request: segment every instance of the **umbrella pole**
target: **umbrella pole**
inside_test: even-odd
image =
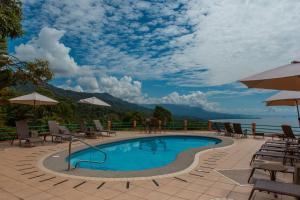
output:
[[[297,109],[298,121],[300,127],[300,117],[299,112],[298,101],[296,99],[296,105]]]

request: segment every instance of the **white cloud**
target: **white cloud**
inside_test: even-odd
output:
[[[161,99],[162,101],[162,103],[175,104],[180,104],[192,106],[201,107],[207,110],[214,110],[214,111],[218,110],[218,104],[213,102],[209,102],[207,99],[207,95],[204,93],[200,91],[196,91],[194,92],[189,93],[191,94],[181,95],[177,92],[173,92],[166,96]]]
[[[90,66],[98,66],[107,73],[115,75],[119,77],[130,76],[140,80],[151,79],[163,79],[169,84],[180,86],[218,85],[232,82],[244,77],[300,58],[300,23],[300,0],[282,0],[275,3],[268,0],[253,1],[245,0],[175,0],[171,2],[145,1],[125,1],[113,0],[108,3],[100,0],[65,0],[39,1],[40,6],[35,7],[32,0],[24,0],[25,14],[24,28],[37,31],[45,26],[53,27],[68,32],[64,37],[67,46],[72,48],[72,52],[80,62]],[[30,48],[26,49],[30,52]]]
[[[117,79],[116,77],[110,76],[106,76],[101,78],[100,77],[99,83],[101,90],[101,91],[110,93],[112,95],[123,99],[129,101],[131,101],[136,98],[142,96],[142,86],[141,82],[137,81],[134,81],[131,77],[127,76],[121,77],[123,78]]]
[[[194,84],[201,83],[208,85],[215,85],[228,83],[267,69],[278,66],[282,64],[286,64],[295,59],[300,59],[300,48],[299,44],[300,24],[296,22],[300,20],[300,2],[295,0],[283,0],[276,3],[267,0],[257,1],[231,0],[225,0],[203,1],[194,0],[189,2],[189,7],[187,14],[192,21],[197,25],[195,29],[194,36],[191,44],[185,47],[182,53],[173,57],[179,65],[200,65],[207,69],[207,72],[198,74],[198,81],[194,79]],[[186,77],[180,77],[183,82]]]
[[[77,80],[77,84],[81,85],[85,90],[85,91],[92,92],[99,92],[100,90],[98,83],[98,81],[95,77],[87,76],[85,77],[79,77]]]
[[[79,67],[73,58],[69,54],[71,49],[67,47],[59,41],[63,36],[65,32],[51,28],[45,27],[40,32],[37,38],[34,38],[25,44],[21,44],[15,48],[15,56],[22,60],[32,60],[38,58],[40,58],[48,60],[50,65],[49,66],[52,71],[58,76],[62,76],[71,75],[78,71]]]

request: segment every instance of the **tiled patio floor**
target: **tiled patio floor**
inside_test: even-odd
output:
[[[248,199],[249,193],[251,189],[251,185],[241,186],[216,171],[216,169],[245,169],[249,168],[249,162],[252,155],[260,146],[265,141],[262,139],[249,139],[235,139],[235,143],[232,146],[221,149],[216,149],[210,150],[200,155],[200,161],[197,167],[189,172],[176,177],[162,178],[158,178],[153,180],[127,181],[93,181],[81,179],[74,179],[62,176],[58,176],[41,170],[37,165],[38,161],[45,155],[55,151],[67,148],[67,143],[59,144],[48,144],[31,148],[7,147],[2,147],[0,151],[0,200],[12,200],[16,199],[37,200],[102,200],[106,199],[119,200],[134,200],[138,199],[151,200],[175,200],[194,199],[196,200],[221,199],[225,198],[239,200]],[[272,199],[294,199],[285,196],[281,196],[274,198],[274,194],[260,193],[256,193],[254,200]],[[120,132],[117,137],[122,138],[130,136],[137,133]],[[279,174],[280,178],[284,180],[292,180],[291,175],[286,175]],[[98,141],[92,140],[86,140],[91,143],[104,141],[98,138]],[[106,138],[103,140],[108,140],[111,138]],[[78,142],[74,145],[80,145]]]

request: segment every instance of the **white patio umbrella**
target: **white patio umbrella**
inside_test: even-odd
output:
[[[300,91],[300,62],[298,61],[294,61],[290,64],[286,65],[257,74],[246,78],[239,81],[241,82],[250,88],[272,89],[277,90],[279,90]]]
[[[93,105],[105,107],[110,107],[112,106],[107,103],[101,100],[96,97],[91,97],[89,98],[79,100],[79,103],[81,103]],[[104,108],[104,116],[106,112]]]
[[[17,97],[10,99],[9,98],[10,103],[19,104],[31,105],[35,107],[35,106],[44,105],[55,105],[59,102],[50,98],[40,94],[36,92],[33,92],[33,93]]]
[[[89,98],[79,100],[79,103],[89,104],[94,105],[108,107],[112,106],[107,103],[101,100],[96,97],[91,97]]]
[[[33,92],[33,93],[17,97],[10,99],[9,98],[10,103],[18,104],[31,105],[33,106],[34,112],[34,119],[36,118],[35,113],[35,108],[36,106],[45,105],[55,105],[59,102],[50,98],[40,94],[36,92]]]
[[[270,97],[265,101],[267,106],[295,106],[297,107],[297,111],[299,126],[300,124],[300,118],[299,109],[298,105],[300,104],[300,92],[290,91],[282,91]]]

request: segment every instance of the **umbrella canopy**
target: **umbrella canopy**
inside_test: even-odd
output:
[[[265,101],[267,106],[295,106],[297,107],[297,111],[299,124],[300,126],[300,117],[298,105],[300,104],[300,92],[290,91],[282,91],[270,97]]]
[[[272,89],[277,90],[281,90],[300,91],[300,62],[296,61],[291,62],[293,63],[287,65],[275,68],[246,78],[239,81],[241,82],[250,88]]]
[[[282,91],[270,97],[265,101],[267,106],[297,106],[299,103],[300,105],[300,92],[290,91]]]
[[[83,103],[88,104],[100,106],[111,107],[109,106],[112,106],[107,103],[95,97],[89,97],[91,98],[82,99],[78,102],[81,103]]]
[[[59,102],[48,97],[42,95],[36,92],[33,93],[29,94],[10,99],[9,101],[12,103],[18,104],[22,104],[35,106],[42,105],[55,105]]]

